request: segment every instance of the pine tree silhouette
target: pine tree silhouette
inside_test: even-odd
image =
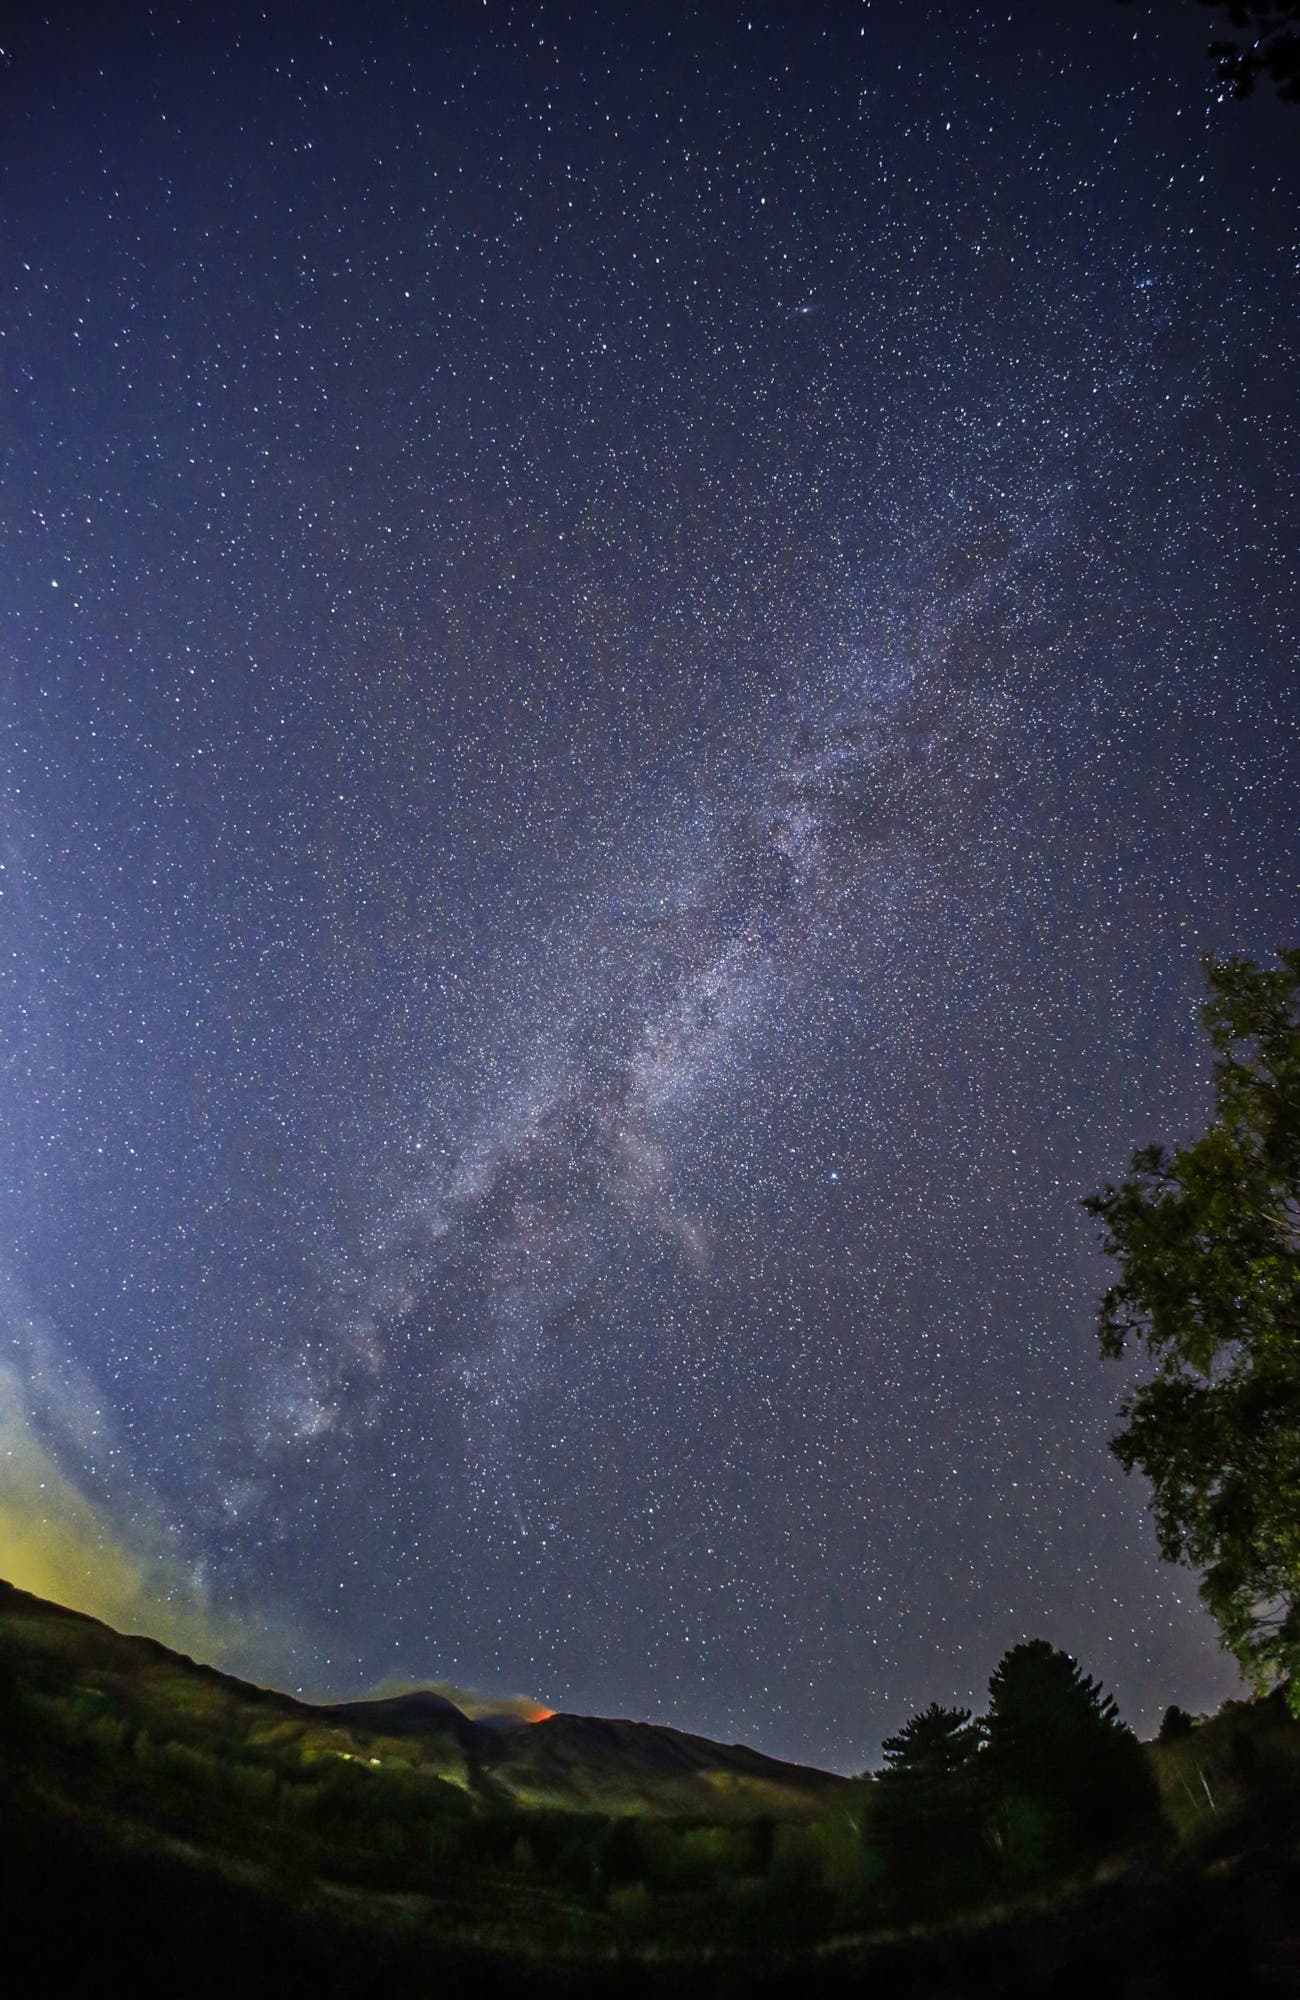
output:
[[[980,1729],[968,1709],[946,1708],[934,1702],[882,1745],[886,1764],[877,1777],[870,1832],[884,1854],[887,1896],[900,1915],[937,1914],[978,1898],[988,1886],[988,1848],[983,1836],[985,1803],[981,1780],[982,1749]]]
[[[1157,1790],[1144,1750],[1096,1681],[1084,1675],[1073,1657],[1039,1639],[1009,1649],[990,1680],[990,1709],[985,1719],[986,1775],[997,1806],[1003,1848],[1015,1871],[1032,1873],[1114,1843],[1150,1821],[1157,1809]]]

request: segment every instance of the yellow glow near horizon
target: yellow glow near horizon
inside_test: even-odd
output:
[[[167,1562],[131,1542],[59,1467],[28,1422],[20,1389],[10,1371],[0,1370],[0,1578],[22,1589],[100,1619],[120,1630],[145,1633],[202,1658],[231,1654],[232,1632],[223,1632],[195,1591],[168,1574]]]

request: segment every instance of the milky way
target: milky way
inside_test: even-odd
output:
[[[4,1107],[0,1513],[53,1488],[46,1540],[102,1537],[133,1615],[286,1686],[345,1694],[403,1675],[664,1720],[851,1768],[926,1700],[975,1701],[1003,1648],[1037,1633],[1072,1648],[1140,1723],[1233,1687],[1186,1576],[1159,1565],[1143,1501],[1105,1451],[1125,1378],[1098,1358],[1091,1316],[1103,1273],[1078,1201],[1144,1141],[1194,1130],[1209,1101],[1196,1015],[1203,953],[1266,953],[1295,933],[1295,114],[1217,102],[1201,22],[1098,7],[778,9],[765,14],[454,9],[199,22],[38,23],[3,70],[9,532],[3,557]]]

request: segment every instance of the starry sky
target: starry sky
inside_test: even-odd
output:
[[[313,1695],[438,1679],[681,1726],[852,1770],[928,1699],[978,1703],[999,1654],[1031,1634],[1070,1648],[1148,1731],[1168,1701],[1210,1707],[1236,1688],[1186,1574],[1160,1565],[1144,1499],[1105,1450],[1127,1375],[1097,1356],[1093,1318],[1105,1270],[1078,1202],[1144,1142],[1194,1134],[1211,1101],[1198,1019],[1202,956],[1296,942],[1298,114],[1271,101],[1218,102],[1203,11],[1179,0],[688,7],[377,5],[66,10],[26,18],[0,58],[4,511],[0,584],[0,1571]]]

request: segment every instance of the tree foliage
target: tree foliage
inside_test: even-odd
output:
[[[1103,1224],[1103,1246],[1121,1270],[1100,1304],[1102,1352],[1116,1358],[1135,1342],[1157,1367],[1120,1407],[1124,1425],[1111,1445],[1127,1472],[1137,1465],[1153,1483],[1152,1509],[1163,1556],[1204,1570],[1201,1594],[1246,1674],[1259,1688],[1287,1678],[1300,1713],[1300,950],[1290,950],[1272,970],[1236,958],[1210,963],[1204,1020],[1215,1051],[1213,1120],[1201,1138],[1171,1152],[1156,1144],[1135,1154],[1128,1178],[1089,1197],[1083,1206]]]
[[[1201,7],[1214,9],[1237,34],[1217,37],[1208,44],[1206,53],[1216,64],[1219,84],[1233,97],[1241,99],[1252,96],[1261,77],[1272,81],[1279,99],[1300,104],[1300,0],[1196,0]],[[1133,4],[1133,0],[1121,0],[1121,4]]]
[[[1000,1803],[1012,1861],[1026,1871],[1113,1844],[1150,1819],[1157,1808],[1156,1788],[1140,1743],[1119,1716],[1115,1703],[1069,1654],[1036,1639],[1011,1648],[1003,1657],[990,1682],[990,1707],[985,1722],[988,1785]]]
[[[885,1763],[878,1777],[879,1812],[898,1821],[929,1824],[936,1817],[953,1817],[973,1803],[976,1760],[981,1748],[980,1729],[968,1709],[946,1708],[933,1701],[927,1709],[912,1718],[897,1735],[886,1738],[882,1746]]]
[[[1300,0],[1228,0],[1200,0],[1200,4],[1224,11],[1232,28],[1243,32],[1244,38],[1221,38],[1210,42],[1207,52],[1217,62],[1219,81],[1238,99],[1252,95],[1261,76],[1272,80],[1279,99],[1300,104]]]
[[[933,1702],[882,1745],[885,1762],[876,1782],[871,1829],[884,1854],[887,1897],[902,1914],[917,1915],[975,1900],[985,1888],[981,1827],[985,1806],[981,1777],[982,1732],[968,1709],[947,1708]]]
[[[1194,1733],[1196,1726],[1196,1719],[1177,1704],[1172,1704],[1167,1707],[1162,1718],[1157,1740],[1163,1745],[1184,1740]]]
[[[1142,1747],[1118,1715],[1115,1704],[1069,1655],[1038,1639],[1009,1649],[990,1680],[988,1714],[973,1722],[970,1711],[932,1703],[883,1745],[885,1762],[874,1787],[867,1834],[883,1857],[886,1900],[900,1916],[937,1915],[1095,1857],[1153,1821],[1159,1809],[1155,1783]]]

